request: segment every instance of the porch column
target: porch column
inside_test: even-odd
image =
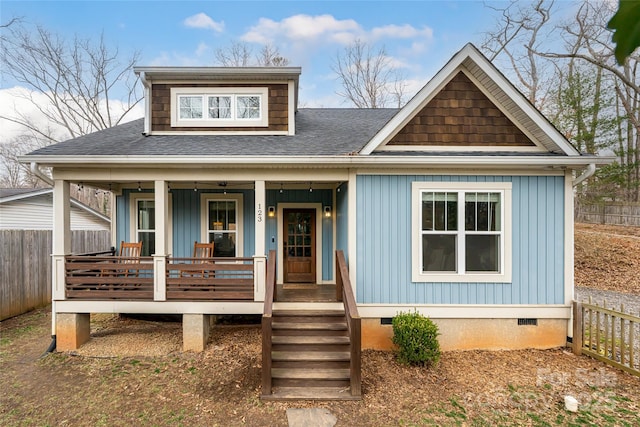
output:
[[[156,180],[154,184],[155,222],[155,254],[153,254],[154,272],[154,301],[166,301],[166,260],[168,253],[167,245],[169,240],[167,234],[171,230],[167,230],[168,216],[168,189],[167,182],[163,180]]]
[[[266,188],[264,180],[255,180],[255,241],[254,264],[254,301],[264,301],[265,288],[264,284],[266,271],[265,265],[266,215]]]
[[[55,180],[53,191],[53,220],[52,243],[52,300],[65,300],[65,256],[71,253],[70,207],[70,185],[68,181],[62,180]]]

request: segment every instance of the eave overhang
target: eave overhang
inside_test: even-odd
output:
[[[531,169],[552,168],[581,169],[591,164],[604,165],[614,162],[616,157],[586,156],[568,156],[486,155],[465,156],[457,155],[407,156],[398,155],[390,156],[355,156],[227,156],[208,157],[188,156],[158,156],[154,157],[140,156],[22,156],[20,161],[37,163],[42,166],[48,167],[83,168],[108,167],[175,168],[207,166],[215,166],[219,168],[235,168],[248,166],[270,168],[347,168],[351,167],[382,168],[423,168],[442,169],[447,168],[490,169],[502,170],[511,169]]]

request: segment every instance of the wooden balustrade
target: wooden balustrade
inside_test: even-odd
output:
[[[168,300],[254,300],[254,267],[252,258],[167,258],[166,296]]]
[[[270,250],[268,256],[265,289],[265,296],[262,320],[262,396],[270,395],[272,391],[272,376],[271,372],[272,360],[272,309],[276,288],[276,250]]]
[[[97,256],[93,254],[84,255],[72,255],[65,257],[65,295],[67,299],[88,300],[118,299],[129,300],[154,300],[154,274],[152,257],[135,257]],[[254,265],[252,258],[169,258],[167,260],[166,274],[167,300],[254,301]]]
[[[84,299],[88,300],[105,299],[122,299],[153,300],[153,266],[151,257],[142,257],[86,256],[65,256],[65,294],[67,299]]]
[[[336,264],[337,268],[336,281],[337,292],[340,292],[340,298],[343,302],[350,336],[351,351],[350,364],[350,388],[352,396],[361,396],[361,319],[358,313],[357,307],[352,287],[350,282],[348,267],[342,250],[336,251]]]

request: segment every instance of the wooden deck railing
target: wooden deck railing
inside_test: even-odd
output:
[[[358,313],[357,307],[352,287],[350,281],[348,268],[343,251],[339,250],[336,253],[336,264],[337,268],[336,283],[337,292],[340,292],[339,299],[343,301],[351,343],[350,372],[351,396],[361,396],[361,319]]]
[[[166,300],[254,300],[254,265],[252,258],[167,258]]]
[[[65,294],[67,299],[93,300],[112,299],[135,300],[154,300],[154,270],[152,257],[133,257],[101,256],[114,252],[110,251],[80,255],[72,255],[65,257]],[[166,294],[167,300],[207,300],[211,301],[224,300],[254,300],[254,265],[253,258],[172,258],[167,258]]]
[[[603,304],[605,308],[594,304],[589,298],[589,303],[573,301],[573,308],[574,325],[573,342],[574,353],[579,354],[583,353],[630,373],[640,376],[640,317],[625,313],[622,306],[619,311],[612,309],[606,308],[606,300]]]
[[[105,256],[80,256],[73,255],[65,257],[65,294],[67,299],[85,299],[89,300],[102,299],[121,299],[152,300],[154,283],[152,257],[142,257],[136,258]]]
[[[272,308],[276,290],[276,250],[270,250],[268,256],[265,289],[265,296],[262,320],[262,395],[270,395],[272,391],[272,376],[271,372],[272,360]]]

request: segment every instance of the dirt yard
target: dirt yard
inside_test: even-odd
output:
[[[287,426],[286,408],[321,407],[329,409],[338,419],[338,426],[455,425],[555,425],[640,426],[640,379],[609,367],[585,356],[576,357],[564,349],[497,352],[474,351],[445,353],[436,369],[423,369],[399,365],[390,353],[367,351],[363,353],[363,400],[356,402],[264,402],[260,401],[260,329],[256,326],[220,326],[215,328],[206,351],[201,354],[180,352],[181,324],[136,320],[104,315],[92,316],[92,340],[75,354],[55,353],[41,358],[50,341],[50,312],[44,308],[0,323],[0,425],[141,426]],[[578,225],[576,235],[576,284],[639,294],[638,261],[640,250],[640,230]],[[579,413],[565,412],[562,398],[567,394],[575,396],[581,404]]]

